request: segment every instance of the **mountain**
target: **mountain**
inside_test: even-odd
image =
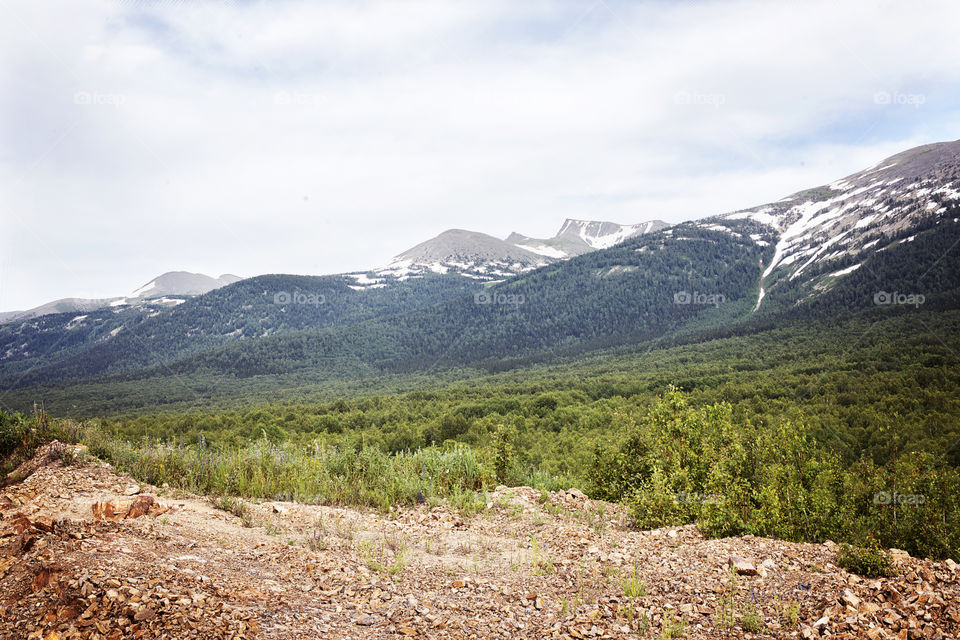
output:
[[[552,260],[489,235],[481,233],[457,229],[451,229],[398,255],[384,268],[375,270],[376,275],[403,279],[429,272],[444,274],[454,272],[483,280],[501,279],[548,264]]]
[[[174,295],[181,296],[190,296],[201,295],[218,288],[242,280],[239,276],[225,274],[215,278],[202,274],[179,271],[165,273],[134,291],[129,297],[135,299],[148,299]]]
[[[23,320],[51,314],[70,313],[83,313],[98,310],[121,298],[94,299],[72,298],[60,299],[23,311],[0,312],[0,324],[17,320]]]
[[[599,249],[605,249],[636,236],[661,230],[669,226],[667,223],[657,220],[630,225],[622,225],[617,223],[566,219],[556,237],[542,240],[531,238],[514,232],[506,239],[508,243],[551,258],[564,259]]]
[[[355,274],[359,284],[369,286],[382,284],[384,278],[410,278],[428,272],[444,274],[452,272],[487,282],[499,281],[555,262],[596,250],[608,248],[633,237],[665,228],[670,225],[661,221],[653,221],[630,225],[624,225],[608,222],[566,219],[556,237],[546,239],[536,239],[513,232],[504,240],[482,233],[456,229],[448,230],[396,256],[387,266],[366,274]]]
[[[450,229],[397,255],[386,267],[343,275],[353,280],[350,286],[357,291],[387,286],[387,281],[401,281],[426,274],[455,274],[486,282],[496,282],[545,265],[594,250],[606,248],[632,237],[670,226],[659,220],[630,225],[593,221],[566,219],[556,237],[540,240],[512,233],[505,241],[484,233],[455,229]],[[147,313],[153,313],[160,305],[175,306],[188,297],[200,295],[241,280],[238,276],[227,274],[214,278],[203,274],[175,271],[162,274],[126,296],[97,299],[68,298],[51,302],[26,311],[0,312],[0,323],[62,313],[88,313],[102,308],[140,307]]]
[[[411,310],[470,294],[479,284],[470,278],[429,274],[419,277],[368,290],[351,286],[353,280],[343,276],[312,276],[268,275],[245,279],[200,295],[181,299],[175,305],[163,304],[144,314],[154,302],[171,298],[151,299],[139,305],[108,307],[77,316],[73,313],[47,315],[0,325],[0,378],[22,380],[79,377],[136,370],[237,341],[254,340],[282,334],[337,326],[341,327],[395,313],[400,309]]]
[[[886,251],[902,243],[914,242],[919,232],[933,225],[955,225],[960,215],[960,141],[920,146],[890,157],[865,170],[828,184],[791,195],[776,202],[703,220],[698,224],[703,228],[737,233],[730,224],[740,221],[754,222],[761,227],[750,237],[762,245],[770,233],[776,236],[775,249],[762,274],[755,308],[759,310],[767,293],[774,298],[782,291],[781,304],[791,304],[829,289],[840,279],[861,269],[869,256]]]
[[[547,257],[507,241],[474,232],[450,230],[399,255],[391,267],[366,273],[324,277],[266,276],[237,282],[142,318],[112,314],[98,325],[63,314],[32,323],[0,325],[0,387],[7,389],[86,382],[173,385],[168,379],[258,380],[257,385],[278,385],[284,375],[306,385],[428,371],[501,370],[608,349],[650,349],[655,345],[738,335],[776,326],[809,328],[841,317],[862,317],[867,321],[923,310],[930,313],[957,309],[960,297],[960,141],[911,149],[837,182],[794,194],[774,203],[662,228],[567,221],[555,239],[600,247],[566,259]]]
[[[185,298],[203,294],[215,289],[242,280],[238,276],[227,274],[214,278],[205,275],[180,271],[163,273],[127,296],[97,299],[67,298],[58,300],[24,311],[0,312],[0,323],[30,319],[50,314],[71,313],[87,313],[108,307],[117,308],[132,306],[141,306],[149,313],[155,311],[157,306],[169,306],[181,303]]]

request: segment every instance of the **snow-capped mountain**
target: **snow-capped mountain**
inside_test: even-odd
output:
[[[457,229],[451,229],[396,256],[388,266],[374,271],[378,276],[404,279],[427,272],[442,273],[454,272],[481,280],[501,279],[550,263],[551,259],[487,234]]]
[[[387,266],[368,273],[348,274],[357,281],[355,289],[384,286],[387,278],[405,279],[428,273],[454,273],[484,281],[496,281],[561,260],[596,250],[608,248],[635,236],[659,230],[670,226],[660,220],[628,225],[607,222],[566,219],[555,237],[547,239],[536,239],[513,232],[504,240],[482,233],[456,229],[448,230],[396,256]]]
[[[215,278],[202,274],[179,271],[165,273],[139,288],[130,294],[129,299],[149,299],[167,296],[190,296],[199,295],[223,286],[239,281],[240,277],[230,274],[225,274]]]
[[[667,223],[657,220],[637,224],[625,225],[609,222],[566,219],[560,230],[552,239],[537,239],[514,233],[507,238],[506,242],[535,253],[556,259],[564,259],[599,249],[608,248],[635,236],[660,230],[669,226]]]
[[[0,312],[0,322],[24,320],[49,314],[62,313],[86,313],[108,307],[119,309],[142,305],[153,307],[175,306],[190,297],[202,294],[240,280],[240,277],[230,274],[225,274],[215,278],[201,274],[178,271],[164,273],[125,296],[98,299],[68,298],[53,301],[25,311]]]
[[[308,370],[319,375],[351,375],[357,371],[405,371],[442,360],[458,366],[575,346],[628,345],[672,335],[729,335],[732,328],[752,330],[757,312],[778,323],[815,322],[835,314],[881,314],[896,307],[889,300],[925,298],[924,313],[957,309],[960,292],[960,141],[910,149],[857,174],[767,205],[661,228],[656,224],[623,226],[569,220],[546,245],[568,254],[564,246],[601,247],[638,233],[643,235],[570,261],[529,250],[531,239],[512,235],[504,240],[480,233],[451,229],[402,253],[386,268],[360,273],[319,276],[267,275],[241,281],[180,304],[167,279],[152,281],[111,308],[60,314],[0,325],[0,386],[24,387],[155,368],[159,361],[177,363],[176,374],[216,370],[246,375]],[[477,304],[476,294],[495,281],[518,273],[524,276],[491,291],[521,293],[536,306]],[[291,294],[325,300],[316,304],[284,304]],[[473,342],[451,349],[449,335],[471,336]],[[551,268],[526,274],[542,264]],[[301,334],[287,341],[285,333]]]
[[[775,243],[775,249],[769,262],[764,265],[757,308],[770,287],[777,282],[792,282],[813,275],[818,280],[841,277],[857,271],[869,253],[888,250],[892,243],[909,242],[913,237],[910,230],[924,224],[956,224],[960,215],[960,140],[917,147],[890,157],[865,170],[823,186],[796,193],[773,203],[702,220],[694,224],[701,227],[741,234],[751,231],[750,236],[758,244]],[[837,263],[838,269],[826,273],[819,273],[821,264]],[[755,228],[745,231],[740,222],[753,222]]]

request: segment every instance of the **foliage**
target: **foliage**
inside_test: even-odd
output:
[[[837,369],[825,376],[820,367],[802,375],[821,375],[821,399],[816,403],[790,394],[791,378],[772,381],[746,368],[748,377],[707,384],[708,370],[702,369],[691,391],[680,391],[628,375],[569,380],[569,372],[552,376],[546,369],[523,384],[420,390],[401,395],[342,398],[319,404],[267,405],[216,412],[171,413],[74,422],[0,413],[0,432],[17,452],[5,462],[7,471],[17,465],[43,437],[86,442],[93,453],[142,480],[212,495],[369,506],[387,511],[392,505],[445,500],[466,516],[484,509],[482,492],[502,483],[528,485],[547,492],[579,486],[593,497],[628,503],[637,527],[697,523],[707,535],[720,536],[749,533],[792,540],[856,542],[872,534],[881,546],[902,548],[917,556],[960,558],[960,473],[947,451],[956,431],[946,427],[960,412],[947,388],[959,383],[955,368],[913,365],[906,369],[894,366],[859,379]],[[834,419],[838,395],[849,391],[863,401],[850,415],[875,415],[877,422],[860,430]],[[940,407],[940,434],[919,419]],[[790,366],[805,369],[813,361],[801,359]],[[454,438],[438,437],[453,424]],[[736,369],[734,360],[717,366]],[[745,393],[752,378],[754,394]]]
[[[859,547],[843,544],[837,554],[837,564],[842,568],[867,578],[888,577],[892,571],[890,555],[875,545],[864,547]]]
[[[420,497],[450,497],[459,509],[475,513],[479,500],[473,492],[492,484],[490,465],[469,447],[457,446],[447,449],[430,448],[410,453],[386,454],[375,447],[327,447],[316,443],[309,448],[273,443],[265,437],[239,447],[207,444],[203,438],[196,445],[168,442],[144,442],[136,444],[116,439],[95,428],[86,436],[91,452],[142,481],[157,485],[168,483],[173,487],[204,494],[276,500],[292,500],[312,504],[335,504],[368,506],[387,511],[395,504],[415,505]]]
[[[872,534],[885,546],[903,546],[917,554],[935,557],[956,556],[960,547],[960,507],[956,498],[960,485],[959,471],[928,454],[902,455],[882,468],[865,459],[845,467],[839,457],[815,442],[802,422],[785,421],[775,426],[760,426],[748,420],[735,420],[730,405],[723,403],[694,408],[680,392],[671,389],[643,418],[622,417],[627,436],[617,452],[600,452],[592,478],[592,491],[627,503],[636,526],[647,528],[695,522],[710,537],[750,534],[802,541],[842,540],[855,541]]]

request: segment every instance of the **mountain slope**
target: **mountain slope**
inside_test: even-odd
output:
[[[223,286],[239,281],[240,277],[230,274],[225,274],[215,278],[202,274],[178,271],[174,272],[168,272],[158,277],[134,291],[129,298],[134,298],[146,299],[172,295],[186,295],[191,296],[203,294]]]
[[[457,229],[451,229],[396,256],[389,265],[374,272],[379,276],[390,276],[403,279],[429,272],[444,274],[452,271],[466,276],[484,280],[507,277],[542,266],[550,262],[542,256],[486,234]]]
[[[658,220],[629,225],[607,222],[566,219],[556,237],[543,240],[532,238],[513,232],[505,241],[536,253],[552,258],[561,259],[576,256],[593,250],[609,248],[632,237],[661,230],[671,225]]]
[[[759,277],[762,248],[729,235],[690,227],[675,236],[646,235],[614,248],[591,253],[519,276],[466,298],[453,298],[437,305],[349,326],[280,335],[212,350],[167,366],[178,375],[200,370],[237,376],[272,375],[290,371],[316,369],[334,378],[466,365],[490,366],[505,359],[520,363],[542,352],[581,352],[599,347],[651,339],[684,326],[749,311],[752,284]],[[720,295],[710,303],[684,298],[700,291]],[[53,381],[63,375],[63,369],[44,371]],[[154,375],[159,371],[145,371],[143,375]]]
[[[502,369],[613,346],[639,346],[655,341],[707,339],[777,324],[812,323],[841,314],[910,313],[907,297],[931,310],[956,309],[960,298],[960,239],[958,142],[921,147],[828,186],[801,192],[772,204],[639,234],[609,249],[597,249],[567,260],[550,259],[484,234],[453,230],[405,252],[392,273],[347,274],[283,285],[328,298],[326,307],[267,305],[271,286],[237,283],[165,311],[127,333],[94,337],[102,343],[78,346],[56,362],[28,348],[31,357],[20,357],[25,335],[0,334],[0,347],[6,354],[1,382],[6,388],[45,384],[67,385],[104,376],[142,380],[169,375],[274,376],[307,371],[312,380],[342,380],[389,374],[464,368]],[[567,224],[560,236],[606,244],[633,230],[594,223]],[[504,271],[490,266],[500,260]]]
[[[870,168],[824,186],[800,192],[773,203],[705,220],[701,224],[706,228],[717,228],[736,220],[750,220],[774,231],[778,237],[773,257],[765,265],[762,288],[757,303],[759,309],[764,294],[784,289],[781,304],[805,298],[819,289],[829,288],[833,280],[857,271],[869,255],[885,251],[900,242],[912,242],[917,231],[936,225],[955,225],[960,215],[960,141],[921,146],[892,156]]]
[[[0,312],[0,324],[20,320],[35,318],[50,314],[71,313],[86,313],[101,309],[143,305],[146,313],[154,312],[158,306],[179,304],[185,298],[203,294],[223,286],[239,281],[240,277],[228,274],[215,278],[201,274],[177,271],[164,273],[126,296],[97,299],[67,298],[58,300],[24,311]]]
[[[405,279],[428,273],[456,273],[487,282],[502,280],[560,260],[568,259],[594,250],[608,248],[633,237],[665,228],[669,225],[658,220],[631,225],[621,225],[615,223],[566,219],[556,237],[541,240],[514,233],[502,240],[486,234],[458,229],[451,229],[398,255],[385,267],[366,274],[355,274],[360,285],[380,284],[387,278]]]
[[[69,314],[52,315],[0,326],[0,374],[8,385],[14,378],[20,385],[33,382],[74,379],[164,365],[187,355],[233,342],[254,340],[285,333],[349,325],[383,315],[393,315],[400,309],[412,310],[471,293],[478,285],[470,278],[430,275],[380,288],[359,291],[349,285],[353,281],[342,276],[300,276],[272,275],[246,279],[187,300],[180,305],[144,316],[133,311],[102,310],[79,318]]]

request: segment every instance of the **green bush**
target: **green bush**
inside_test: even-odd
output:
[[[837,554],[837,565],[846,570],[864,577],[873,578],[890,576],[892,571],[890,555],[876,546],[864,548],[843,544]]]
[[[12,453],[22,442],[24,435],[24,431],[23,424],[25,420],[22,414],[9,414],[0,408],[0,457],[5,457]]]
[[[772,427],[756,424],[745,418],[735,418],[730,405],[721,403],[694,408],[677,390],[671,388],[642,419],[624,415],[619,418],[626,436],[618,449],[598,448],[590,485],[593,494],[627,503],[634,525],[644,528],[696,523],[706,535],[714,537],[751,534],[797,541],[839,540],[853,542],[874,534],[881,545],[903,548],[917,555],[936,558],[960,557],[960,471],[929,453],[905,453],[881,467],[866,459],[845,466],[839,455],[818,444],[801,421],[784,421]]]

